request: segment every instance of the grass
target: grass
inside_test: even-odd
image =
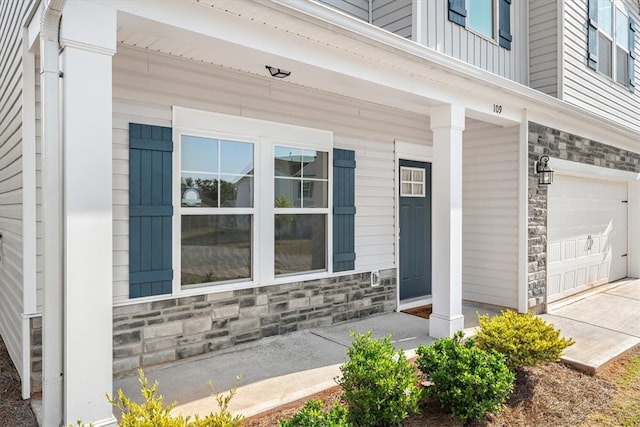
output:
[[[640,348],[636,347],[630,358],[625,360],[625,362],[611,368],[609,373],[616,386],[617,390],[611,406],[609,410],[592,415],[583,426],[622,426],[627,427],[640,425]]]

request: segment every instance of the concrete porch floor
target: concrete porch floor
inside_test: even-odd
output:
[[[334,378],[340,374],[339,366],[346,361],[346,350],[351,341],[350,331],[363,332],[370,330],[378,338],[392,333],[394,345],[405,350],[408,357],[412,357],[418,345],[431,343],[433,339],[428,336],[428,320],[402,313],[392,313],[363,320],[266,339],[252,345],[236,349],[232,352],[189,360],[181,363],[147,369],[145,373],[150,381],[159,380],[159,391],[165,398],[166,403],[177,401],[176,413],[189,414],[205,414],[217,409],[207,383],[211,379],[216,390],[226,391],[236,384],[236,376],[241,377],[236,395],[229,406],[232,412],[250,416],[263,411],[307,396],[335,385]],[[575,338],[576,343],[565,351],[564,361],[592,373],[640,343],[640,280],[626,279],[553,306],[541,317],[561,330],[563,336]],[[471,333],[478,322],[476,313],[496,314],[495,310],[480,306],[464,305],[466,333]],[[137,376],[131,375],[114,380],[114,391],[121,389],[130,397],[140,397]]]

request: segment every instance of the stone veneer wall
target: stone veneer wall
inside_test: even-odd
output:
[[[375,314],[394,311],[396,307],[396,269],[381,270],[381,284],[372,288],[370,281],[370,273],[349,274],[344,276],[201,295],[113,307],[113,370],[115,375],[162,363],[170,362],[210,352],[217,352],[266,337],[363,318]],[[32,319],[32,387],[34,392],[41,390],[41,318]]]
[[[546,309],[547,239],[547,186],[540,186],[536,183],[538,179],[535,171],[535,164],[542,155],[597,166],[620,170],[640,172],[640,154],[624,150],[541,125],[533,122],[529,122],[528,157],[528,175],[529,179],[528,208],[528,301],[529,309],[539,314]],[[553,169],[553,159],[549,163]]]

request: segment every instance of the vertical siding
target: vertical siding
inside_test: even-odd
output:
[[[468,120],[464,134],[463,153],[463,200],[462,263],[463,299],[508,307],[517,308],[518,276],[518,150],[519,127],[503,128],[480,122]]]
[[[529,42],[530,86],[535,89],[558,98],[558,5],[557,0],[537,0],[529,2]]]
[[[318,2],[325,4],[343,12],[347,14],[369,23],[369,0],[318,0]]]
[[[21,124],[22,102],[22,29],[21,24],[30,5],[29,1],[0,0],[0,87],[0,230],[2,237],[0,268],[0,334],[18,371],[22,373],[22,323],[21,314],[23,310],[22,229],[22,128]]]
[[[449,21],[448,16],[447,1],[431,0],[424,2],[422,15],[417,18],[426,21],[424,34],[418,36],[418,40],[425,45],[433,49],[514,81],[524,84],[528,84],[528,14],[527,1],[513,0],[511,6],[511,33],[513,37],[512,50],[501,48],[495,40],[490,40]]]
[[[587,0],[575,0],[570,2],[565,2],[564,22],[565,26],[564,47],[564,78],[563,95],[565,101],[593,112],[597,112],[608,119],[613,120],[640,131],[640,90],[632,94],[627,88],[615,83],[610,79],[589,68],[586,61],[587,49]],[[633,18],[638,26],[640,22],[637,2],[626,0],[627,9]],[[638,70],[640,66],[637,58],[640,58],[640,37],[636,32],[636,83],[638,79]]]
[[[394,201],[394,164],[393,143],[396,139],[418,143],[431,143],[431,134],[427,117],[299,87],[283,82],[254,77],[192,62],[121,47],[114,58],[113,182],[114,228],[114,303],[122,302],[128,299],[128,122],[134,122],[171,127],[171,106],[174,105],[334,131],[334,147],[354,150],[356,158],[356,233],[355,240],[356,254],[355,269],[363,271],[394,266]]]
[[[412,39],[412,0],[373,0],[372,5],[372,24],[406,38]]]
[[[39,57],[35,57],[35,64],[36,68],[35,75],[37,76],[35,82],[36,87],[35,91],[36,111],[36,311],[42,314],[44,273],[43,271],[44,259],[43,220],[42,209],[42,172],[41,168],[42,162],[42,151],[41,132],[42,128],[41,111],[40,69],[40,64]]]

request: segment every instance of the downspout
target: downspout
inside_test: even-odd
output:
[[[62,155],[60,98],[59,35],[60,21],[66,0],[44,0],[40,34],[41,72],[42,146],[42,197],[44,252],[44,289],[42,326],[43,366],[43,426],[61,426],[63,419],[63,241]]]

